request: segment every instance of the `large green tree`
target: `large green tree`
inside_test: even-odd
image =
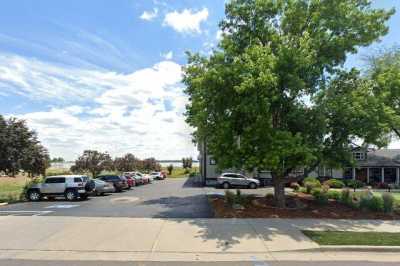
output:
[[[359,121],[366,121],[375,112],[353,112],[346,104],[357,105],[359,102],[345,102],[344,97],[351,96],[353,100],[359,100],[360,96],[351,90],[357,90],[361,94],[365,93],[357,71],[345,74],[339,71],[349,53],[356,53],[359,46],[367,46],[387,33],[388,29],[385,23],[395,11],[372,8],[369,0],[232,0],[226,4],[226,17],[220,24],[223,35],[219,48],[208,57],[190,53],[184,76],[189,102],[187,109],[187,122],[196,129],[194,135],[196,141],[206,142],[220,169],[233,167],[246,170],[267,169],[271,171],[275,189],[275,199],[279,207],[285,207],[284,184],[291,173],[300,168],[312,169],[321,162],[336,163],[335,159],[342,155],[347,158],[353,142],[366,141],[379,145],[383,143],[384,128],[378,130],[363,126]]]
[[[48,152],[38,141],[36,133],[28,128],[25,121],[14,118],[5,119],[4,117],[0,115],[0,171],[13,175],[13,176],[21,170],[23,170],[30,175],[40,174],[44,175],[45,170],[49,165],[49,157]]]
[[[74,165],[70,168],[72,172],[79,172],[83,171],[90,172],[93,178],[97,176],[104,170],[113,170],[113,161],[108,153],[102,152],[95,150],[85,150],[81,156],[76,160]]]
[[[381,102],[385,104],[386,108],[387,120],[386,120],[394,134],[400,139],[400,47],[394,47],[381,52],[368,58],[368,66],[366,78],[374,82],[373,91],[374,95],[381,100]]]

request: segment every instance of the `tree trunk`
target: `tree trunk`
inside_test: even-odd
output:
[[[283,178],[275,178],[274,183],[274,197],[276,206],[280,208],[284,208],[286,207],[285,194],[285,184]]]

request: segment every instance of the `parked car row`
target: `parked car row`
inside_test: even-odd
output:
[[[115,175],[98,175],[95,179],[91,179],[87,176],[83,175],[74,175],[52,176],[46,177],[42,182],[31,185],[26,191],[26,196],[29,201],[39,201],[45,197],[51,199],[62,196],[69,201],[80,199],[85,200],[88,196],[93,195],[97,196],[109,193],[119,192],[130,189],[135,186],[143,185],[152,183],[154,179],[161,180],[166,179],[166,175],[162,172],[154,172],[150,174],[143,174],[139,172],[125,172],[121,176]]]

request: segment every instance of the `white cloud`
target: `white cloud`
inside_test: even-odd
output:
[[[0,60],[0,93],[2,89],[10,95],[23,95],[22,99],[26,99],[28,103],[44,100],[59,107],[54,107],[48,110],[44,107],[43,111],[26,113],[17,116],[26,120],[29,126],[38,132],[38,136],[44,145],[48,147],[52,156],[62,156],[68,159],[74,159],[85,149],[96,149],[109,152],[113,155],[120,155],[130,151],[141,158],[153,156],[160,159],[173,159],[189,156],[196,157],[197,153],[190,136],[191,130],[185,122],[183,114],[187,100],[183,92],[181,81],[182,75],[181,66],[171,61],[162,61],[151,67],[138,70],[129,74],[83,69],[70,69],[31,59],[14,56],[5,61]],[[12,89],[7,88],[1,84],[12,85]],[[25,69],[31,65],[32,73]],[[164,102],[170,102],[167,109]],[[80,100],[83,96],[84,102]]]
[[[155,8],[151,11],[144,11],[140,17],[142,20],[151,21],[157,17],[158,15],[158,10],[159,9]]]
[[[173,52],[171,51],[168,52],[160,55],[166,60],[171,60],[173,57]]]
[[[178,32],[183,33],[202,33],[201,27],[201,23],[207,20],[209,14],[207,8],[203,8],[202,10],[196,12],[190,9],[184,9],[182,12],[174,11],[166,14],[164,21],[164,25],[171,27]]]

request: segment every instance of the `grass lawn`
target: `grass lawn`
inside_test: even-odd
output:
[[[171,175],[167,175],[167,178],[182,178],[187,177],[190,175],[187,173],[185,173],[185,169],[181,167],[174,167],[174,169],[172,171]],[[194,167],[191,169],[189,169],[190,173],[194,172],[198,172],[199,171],[198,167]],[[166,167],[161,170],[165,171],[167,174],[168,172],[167,170]]]
[[[23,190],[23,188],[27,181],[27,178],[22,176],[18,176],[14,178],[8,177],[0,177],[0,202],[11,202],[20,200],[21,193]]]
[[[333,231],[303,231],[304,234],[311,239],[321,245],[358,245],[363,246],[367,245],[374,246],[400,246],[400,233],[393,233],[371,232],[355,232]]]

